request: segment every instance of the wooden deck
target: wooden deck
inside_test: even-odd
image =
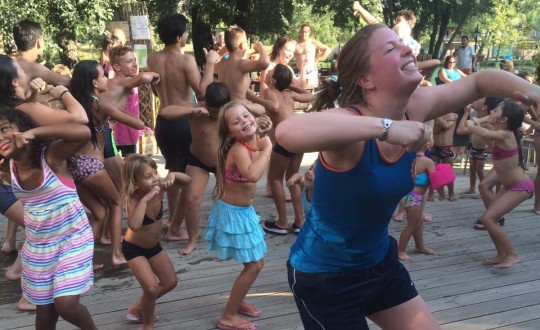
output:
[[[406,264],[419,291],[444,329],[540,329],[540,218],[531,213],[532,199],[528,200],[506,217],[507,221],[505,227],[523,261],[510,269],[499,270],[479,264],[483,259],[494,255],[494,248],[486,232],[473,230],[471,225],[484,209],[479,198],[461,198],[457,203],[435,201],[428,204],[428,211],[434,215],[434,222],[425,224],[425,240],[427,245],[437,251],[438,256],[412,255],[414,261]],[[160,299],[155,311],[162,319],[155,324],[157,329],[214,329],[227,298],[232,283],[242,266],[232,261],[220,261],[212,254],[206,253],[202,239],[198,249],[185,258],[176,252],[182,243],[162,243],[169,254],[179,277],[178,287]],[[290,245],[296,236],[292,235],[282,236],[267,235],[268,252],[264,268],[249,294],[248,299],[263,310],[263,316],[256,321],[260,329],[303,329],[287,283],[285,263],[287,259]],[[107,268],[96,272],[95,287],[81,298],[100,329],[139,329],[139,325],[127,323],[124,319],[127,307],[142,293],[139,286],[127,267]],[[0,283],[0,329],[33,329],[35,313],[16,311],[15,304],[21,295],[19,283],[8,282],[1,278]],[[272,199],[256,198],[255,207],[263,220],[276,218]],[[207,188],[208,197],[202,207],[201,235],[206,225],[206,217],[211,207],[210,188]],[[468,178],[457,169],[457,192],[468,186]],[[392,222],[390,227],[393,237],[398,236],[405,223]],[[107,247],[98,246],[97,259],[107,262]],[[4,271],[14,258],[1,255],[0,262]],[[70,324],[60,320],[57,329],[73,329]],[[0,221],[0,236],[4,235],[6,222]],[[257,195],[261,196],[265,185],[261,181]],[[529,174],[534,177],[536,168],[532,168]],[[307,158],[304,167],[312,161]],[[19,230],[18,236],[21,240],[23,235]],[[288,204],[291,216],[293,207]],[[162,158],[155,158],[162,163]]]

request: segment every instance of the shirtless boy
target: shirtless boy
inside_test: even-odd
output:
[[[275,128],[284,120],[294,115],[294,102],[308,103],[313,100],[313,94],[305,90],[291,85],[293,76],[288,66],[281,64],[277,64],[273,70],[273,77],[267,76],[267,83],[268,87],[263,93],[263,98],[255,101],[263,105],[272,121]],[[283,179],[288,180],[299,170],[302,160],[303,154],[295,154],[288,151],[276,143],[271,154],[268,178],[278,214],[278,218],[276,222],[266,221],[263,226],[265,230],[272,233],[282,235],[286,234],[289,226],[287,216],[285,190],[284,192]],[[293,232],[298,233],[304,222],[304,214],[302,210],[301,193],[301,188],[297,185],[293,185],[289,187],[295,215],[294,223],[290,226]]]
[[[46,82],[54,86],[59,85],[69,86],[70,82],[70,77],[53,72],[43,65],[35,62],[43,56],[44,48],[45,47],[42,29],[39,23],[24,19],[16,23],[13,27],[13,36],[18,52],[15,58],[18,63],[24,71],[26,75],[28,84],[35,78],[41,78]]]
[[[433,137],[434,145],[430,152],[432,160],[438,163],[447,163],[453,166],[454,153],[452,149],[453,145],[453,135],[458,116],[454,113],[450,113],[435,119]],[[457,201],[454,192],[454,183],[448,184],[448,199],[453,202]],[[438,190],[439,196],[439,200],[441,201],[445,199],[444,187]],[[427,199],[427,200],[433,201],[433,190],[430,188]]]
[[[309,25],[305,24],[301,26],[298,42],[296,46],[295,53],[296,64],[300,72],[305,71],[305,75],[308,85],[314,87],[318,87],[319,81],[317,63],[322,60],[326,59],[332,52],[331,48],[321,42],[311,38],[311,29]]]
[[[185,172],[190,149],[191,135],[187,118],[180,118],[172,120],[166,120],[160,113],[166,107],[172,105],[184,105],[191,104],[193,92],[198,96],[204,97],[207,86],[213,81],[214,64],[219,59],[219,55],[213,50],[206,53],[206,61],[204,73],[202,79],[194,57],[183,53],[183,48],[186,44],[188,36],[187,18],[180,14],[170,14],[163,17],[158,21],[157,29],[160,39],[165,45],[162,50],[149,55],[147,63],[148,69],[159,74],[162,78],[160,84],[153,86],[160,101],[160,106],[156,121],[155,133],[157,144],[166,161],[165,168],[172,172],[178,171]],[[187,238],[185,233],[181,235],[180,226],[184,216],[184,188],[180,193],[176,190],[167,191],[167,196],[169,208],[169,227],[166,236],[166,240],[178,240]]]
[[[269,65],[270,61],[262,43],[258,42],[254,44],[253,48],[259,55],[258,60],[249,60],[244,58],[249,48],[245,31],[236,25],[232,25],[229,29],[225,31],[225,43],[230,55],[226,60],[220,63],[218,73],[218,81],[224,83],[229,87],[232,101],[242,101],[246,100],[246,94],[251,83],[251,80],[248,73],[253,72],[258,72],[266,69]]]
[[[457,127],[456,133],[461,135],[470,134],[471,140],[471,148],[468,155],[470,163],[469,175],[470,185],[468,189],[464,190],[461,194],[475,194],[476,190],[476,175],[481,183],[485,175],[484,170],[484,166],[488,156],[486,150],[487,144],[483,138],[478,135],[473,133],[467,128],[465,124],[468,118],[471,119],[475,116],[479,118],[485,117],[489,115],[489,111],[485,103],[485,97],[470,104],[464,108],[464,114]],[[471,110],[477,110],[473,113]]]

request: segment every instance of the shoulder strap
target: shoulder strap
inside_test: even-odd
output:
[[[350,110],[352,112],[356,113],[356,114],[361,116],[363,115],[358,105],[349,105],[344,107],[344,109]]]

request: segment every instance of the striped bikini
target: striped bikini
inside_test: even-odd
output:
[[[21,284],[24,297],[36,305],[53,304],[56,297],[79,295],[87,291],[93,285],[93,272],[92,263],[94,242],[90,225],[78,196],[72,180],[57,176],[50,168],[46,162],[42,150],[41,161],[41,166],[43,173],[43,183],[35,189],[28,191],[21,188],[17,180],[16,166],[11,162],[11,174],[13,191],[24,207],[24,221],[26,228],[26,242],[23,246],[21,253],[22,259],[22,271]]]

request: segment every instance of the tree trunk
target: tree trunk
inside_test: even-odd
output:
[[[190,9],[191,13],[192,23],[192,36],[194,53],[198,67],[202,69],[205,62],[205,57],[203,49],[211,50],[213,46],[212,30],[211,25],[207,22],[204,14],[201,9],[200,5],[193,4]]]
[[[72,69],[79,60],[78,51],[74,29],[63,27],[57,32],[55,36],[57,45],[60,47],[60,58],[62,63],[71,69]]]
[[[444,60],[445,53],[441,51],[441,46],[447,31],[452,12],[451,11],[451,7],[448,5],[442,5],[444,6],[442,11],[437,39],[434,46],[434,52],[441,61]]]
[[[246,34],[249,35],[253,33],[253,30],[250,25],[250,18],[254,8],[255,0],[237,0],[235,4],[234,13],[233,24],[237,25],[246,31]]]

